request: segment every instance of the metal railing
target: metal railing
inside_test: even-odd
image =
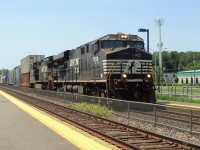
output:
[[[191,134],[196,133],[196,134],[200,134],[200,110],[182,108],[178,107],[167,106],[156,104],[145,103],[139,102],[127,101],[114,99],[99,97],[89,96],[64,92],[51,91],[35,89],[27,88],[16,86],[11,86],[5,85],[2,87],[6,88],[10,88],[14,90],[37,96],[41,96],[48,100],[47,98],[52,98],[57,101],[67,103],[79,103],[84,102],[96,104],[101,104],[99,105],[105,106],[111,110],[113,110],[114,113],[120,117],[122,117],[127,120],[127,123],[132,123],[130,122],[136,120],[138,121],[151,123],[155,125],[156,126],[163,126],[173,128],[190,132]]]
[[[177,101],[179,97],[179,102],[180,100],[184,102],[186,99],[190,101],[191,102],[195,102],[196,100],[200,100],[200,87],[198,86],[179,86],[181,87],[177,86],[162,86],[158,87],[160,88],[160,92],[157,90],[156,89],[156,94],[159,95],[161,95],[161,97],[166,96],[168,96],[168,99],[165,100]]]

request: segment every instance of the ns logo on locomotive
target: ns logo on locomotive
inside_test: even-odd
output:
[[[118,33],[116,34],[109,34],[71,50],[67,50],[57,55],[47,57],[40,60],[38,59],[33,60],[31,64],[27,64],[31,67],[29,76],[30,78],[29,87],[45,89],[46,90],[53,90],[64,91],[81,94],[105,97],[128,100],[140,101],[153,103],[156,101],[155,96],[155,90],[152,77],[152,55],[144,49],[144,40],[136,35]],[[21,68],[23,64],[23,59],[21,62]]]

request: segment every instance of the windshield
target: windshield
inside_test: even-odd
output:
[[[143,42],[139,41],[121,41],[115,40],[117,41],[102,41],[101,44],[101,48],[105,48],[103,49],[108,48],[113,48],[126,47],[137,48],[144,49],[144,46]]]

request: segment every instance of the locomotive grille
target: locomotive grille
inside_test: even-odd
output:
[[[103,60],[103,68],[104,74],[108,74],[112,72],[112,74],[119,74],[123,73],[132,74],[144,74],[151,73],[152,71],[152,61],[150,60]]]

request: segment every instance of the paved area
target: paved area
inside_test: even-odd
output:
[[[54,132],[38,121],[17,107],[11,102],[0,95],[0,150],[76,150],[80,149],[78,148],[58,135]]]
[[[86,136],[85,137],[86,133],[80,133],[84,131],[78,131],[73,127],[35,108],[30,106],[7,94],[1,91],[0,92],[0,150],[76,150],[80,149],[89,150],[93,150],[99,149],[103,150],[118,149],[108,144],[107,143],[93,137]]]

